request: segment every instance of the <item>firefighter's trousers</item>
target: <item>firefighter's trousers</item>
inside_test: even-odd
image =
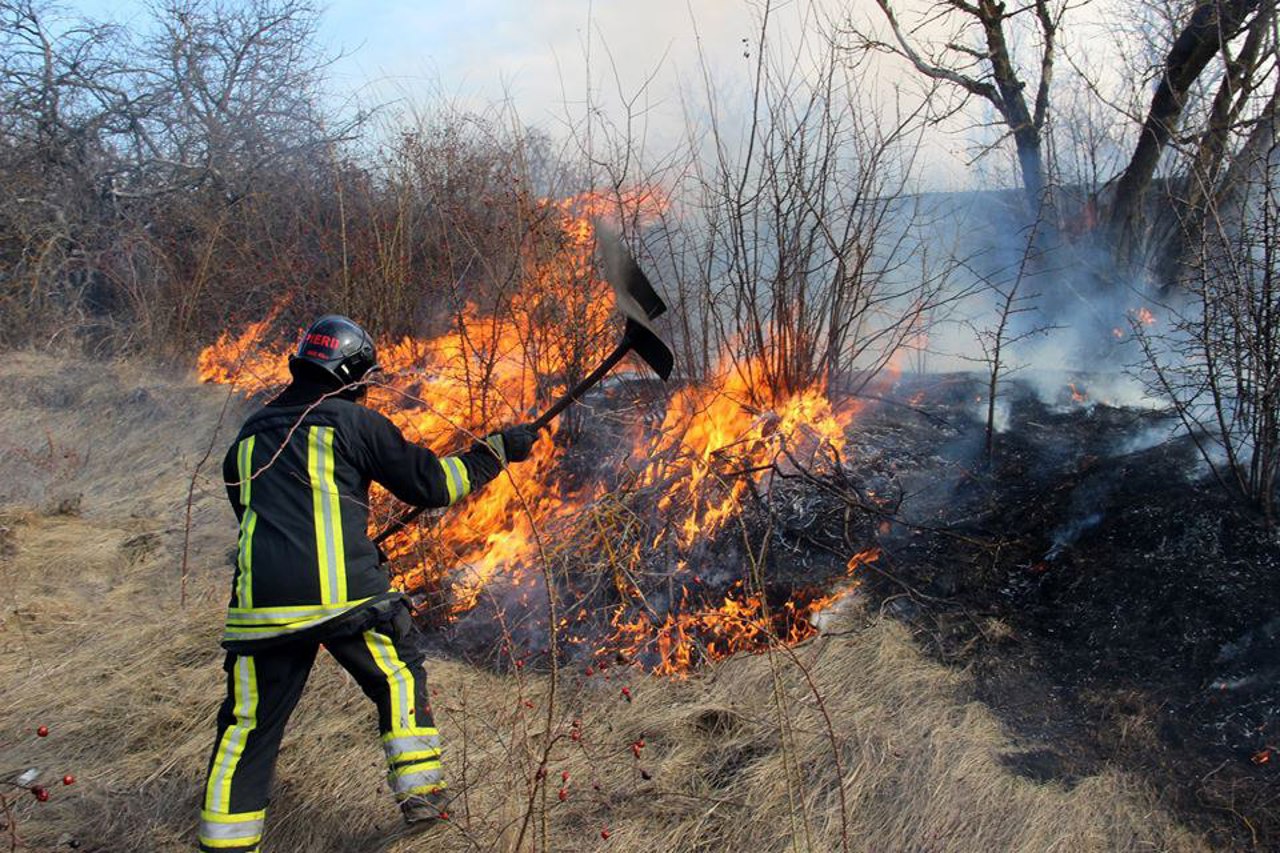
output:
[[[377,705],[379,731],[388,766],[388,780],[397,801],[445,788],[440,763],[440,737],[432,719],[417,632],[404,605],[397,605],[394,617],[321,641],[296,641],[257,654],[228,654],[224,667],[227,672],[227,696],[217,717],[217,736],[203,793],[199,838],[199,849],[213,853],[257,853],[261,839],[272,774],[285,725],[303,690],[319,646],[323,644]]]

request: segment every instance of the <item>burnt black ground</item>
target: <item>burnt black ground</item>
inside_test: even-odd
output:
[[[874,607],[914,627],[921,646],[946,663],[972,673],[978,698],[994,711],[1022,747],[1000,758],[1008,767],[1039,784],[1068,786],[1109,766],[1145,779],[1173,812],[1221,849],[1280,850],[1280,748],[1264,763],[1267,747],[1280,747],[1280,548],[1275,537],[1213,481],[1193,445],[1162,412],[1075,400],[1064,377],[1059,398],[1046,402],[1019,380],[1006,384],[1007,415],[990,463],[985,455],[981,380],[973,375],[908,377],[867,397],[838,466],[816,465],[806,473],[788,464],[750,493],[746,503],[747,540],[769,541],[766,572],[771,603],[821,594],[842,576],[849,555],[878,544],[884,555],[859,573]],[[617,477],[619,487],[640,462],[625,457],[637,421],[660,423],[664,394],[642,383],[619,386],[587,402],[591,423],[565,453],[569,478]],[[545,652],[544,631],[525,589],[507,604],[486,605],[434,634],[444,650],[499,669],[510,664],[494,606],[534,667]],[[699,579],[689,586],[715,607],[748,562],[738,528],[699,542],[687,565],[698,567]],[[682,606],[671,586],[673,555],[652,552],[652,577],[640,577],[651,605],[667,612]],[[663,522],[649,496],[629,493],[629,506],[654,525],[637,535],[650,542]],[[565,601],[583,584],[571,578],[592,559],[585,553],[567,558]],[[617,602],[597,592],[582,600],[602,619]],[[607,635],[607,625],[574,627],[592,638]],[[1076,388],[1088,392],[1088,377],[1074,377]],[[726,477],[740,463],[724,459]],[[585,656],[569,645],[567,658]]]
[[[981,424],[936,380],[932,388],[911,390],[924,414],[911,420],[883,409],[861,423],[862,440],[879,468],[897,455],[905,459],[890,479],[905,494],[884,537],[883,574],[869,574],[872,594],[916,628],[923,644],[945,662],[971,670],[983,699],[1027,748],[1003,758],[1012,769],[1039,783],[1068,785],[1108,764],[1144,776],[1173,810],[1222,849],[1280,849],[1280,753],[1261,761],[1280,741],[1280,554],[1276,541],[1207,475],[1190,441],[1180,437],[1145,446],[1162,437],[1157,413],[1102,405],[1046,405],[1022,388],[1012,391],[1009,428],[998,437],[992,466],[981,452]]]

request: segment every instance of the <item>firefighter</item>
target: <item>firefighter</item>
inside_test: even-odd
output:
[[[390,589],[377,549],[367,535],[369,485],[377,481],[403,502],[418,506],[447,507],[494,478],[506,463],[527,460],[537,435],[526,425],[494,433],[461,453],[442,457],[407,441],[388,419],[360,404],[370,373],[378,368],[371,336],[349,318],[327,314],[307,329],[289,363],[292,381],[282,393],[246,420],[224,461],[224,479],[239,525],[238,557],[223,639],[227,693],[217,718],[217,734],[205,784],[198,836],[200,849],[214,853],[255,853],[259,848],[272,773],[285,724],[299,699],[321,642],[375,703],[390,785],[407,824],[426,825],[439,818],[448,799],[440,761],[441,740],[432,718],[417,631],[403,595]]]

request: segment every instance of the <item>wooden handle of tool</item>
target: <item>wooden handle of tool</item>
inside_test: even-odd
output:
[[[549,426],[551,421],[602,379],[631,349],[632,344],[629,338],[625,336],[612,353],[593,371],[557,401],[540,416],[530,424],[536,431]]]

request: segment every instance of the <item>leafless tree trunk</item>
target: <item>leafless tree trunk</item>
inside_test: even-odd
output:
[[[1224,51],[1226,45],[1242,28],[1250,15],[1257,11],[1261,0],[1200,0],[1171,46],[1163,62],[1162,77],[1154,95],[1130,162],[1118,180],[1110,213],[1111,232],[1121,259],[1132,259],[1141,241],[1144,219],[1143,204],[1161,155],[1178,126],[1192,86],[1210,62]]]
[[[940,15],[948,21],[959,20],[962,30],[976,25],[980,46],[955,38],[928,55],[929,48],[915,42],[899,20],[891,0],[875,0],[891,28],[892,44],[853,30],[857,44],[898,54],[908,60],[919,73],[935,81],[952,85],[991,104],[1014,140],[1029,211],[1041,210],[1047,175],[1043,151],[1043,135],[1049,110],[1055,60],[1057,32],[1067,5],[1051,7],[1049,0],[1036,0],[1012,10],[1001,0],[948,0],[940,5]],[[1026,75],[1013,56],[1007,24],[1014,16],[1027,13],[1034,15],[1039,51],[1034,100],[1029,104],[1024,93],[1028,87]]]

